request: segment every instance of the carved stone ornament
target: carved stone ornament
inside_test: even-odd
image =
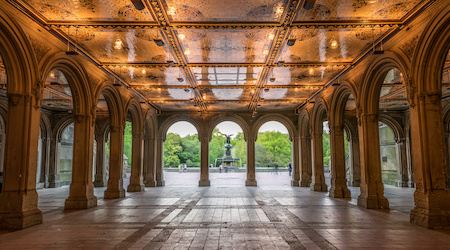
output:
[[[35,53],[37,61],[38,62],[40,62],[44,56],[49,50],[50,52],[50,47],[36,39],[30,36],[29,38],[33,49]]]
[[[362,110],[359,104],[356,104],[356,115],[358,126],[362,125],[361,124],[361,120]]]
[[[34,87],[33,88],[33,93],[35,100],[35,106],[34,104],[35,109],[37,109],[41,107],[41,100],[43,95],[44,89],[44,83],[42,81],[38,81]]]
[[[409,82],[406,86],[407,90],[407,94],[408,100],[410,106],[413,107],[415,106],[415,96],[417,92],[416,86],[414,84],[412,80],[409,80]]]
[[[22,96],[21,94],[15,93],[9,93],[8,96],[8,103],[13,106],[17,106],[19,104],[20,100],[20,99]]]
[[[406,54],[408,58],[412,59],[415,49],[419,39],[419,35],[416,35],[416,36],[407,41],[400,46],[400,49]]]

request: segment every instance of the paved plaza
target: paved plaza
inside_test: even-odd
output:
[[[64,211],[64,202],[68,195],[69,187],[39,190],[39,208],[43,211],[44,221],[42,225],[15,232],[0,231],[0,249],[270,249],[418,249],[448,249],[450,244],[450,233],[445,231],[428,230],[409,223],[409,211],[413,206],[413,189],[385,186],[386,195],[391,205],[391,210],[368,210],[356,206],[356,198],[359,193],[359,188],[351,188],[353,199],[337,199],[329,198],[326,193],[312,192],[307,188],[291,187],[289,173],[257,173],[258,187],[244,187],[245,173],[210,173],[211,187],[197,187],[199,177],[199,173],[187,173],[165,172],[166,187],[146,188],[145,192],[137,193],[127,193],[125,198],[113,200],[102,200],[104,188],[95,188],[95,194],[98,198],[98,206],[87,210]]]

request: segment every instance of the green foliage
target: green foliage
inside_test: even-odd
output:
[[[323,138],[323,158],[324,165],[329,165],[330,161],[331,150],[330,147],[330,134],[324,131],[323,134],[322,138]]]
[[[275,166],[275,164],[281,167],[287,166],[292,159],[291,143],[288,135],[280,132],[271,131],[258,134],[258,139],[255,146],[256,152],[256,166]],[[184,137],[180,137],[178,134],[168,133],[164,145],[164,167],[177,167],[181,163],[185,163],[189,166],[200,167],[201,145],[199,140],[197,134]],[[213,133],[209,146],[209,164],[215,164],[215,159],[224,157],[225,152],[222,146],[226,145],[226,137],[216,128]],[[244,139],[244,135],[241,131],[230,141],[231,145],[235,146],[234,151],[234,157],[240,158],[242,165],[247,164],[247,143]]]
[[[255,148],[256,156],[256,163],[255,161],[257,167],[270,166],[277,166],[282,167],[287,166],[292,159],[291,141],[289,140],[289,136],[278,131],[269,131],[262,133],[258,133],[258,138],[256,142]]]
[[[127,121],[125,126],[124,137],[124,153],[128,158],[128,165],[131,165],[132,147],[132,123]]]

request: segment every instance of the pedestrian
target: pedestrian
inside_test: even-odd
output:
[[[178,167],[179,173],[182,173],[182,164],[180,163]]]
[[[188,165],[184,164],[184,172],[187,173],[187,166]]]
[[[291,162],[289,162],[288,167],[289,172],[289,176],[291,176],[292,170],[292,166]]]
[[[278,166],[279,165],[275,164],[275,175],[278,175]]]
[[[222,167],[222,165],[220,165],[219,168],[219,173],[221,173]]]

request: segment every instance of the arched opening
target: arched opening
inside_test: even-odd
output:
[[[382,122],[379,122],[379,134],[380,148],[381,164],[382,180],[384,184],[389,185],[397,185],[399,180],[398,176],[399,172],[398,154],[394,134],[393,130],[389,126]]]
[[[190,122],[180,121],[171,125],[167,131],[164,143],[163,165],[164,167],[165,182],[167,186],[198,186],[200,178],[200,164],[201,156],[200,143],[197,129]]]
[[[289,133],[285,125],[277,121],[270,121],[263,124],[259,129],[257,139],[255,143],[255,156],[256,178],[259,185],[291,185],[292,173],[293,173],[292,144]]]
[[[69,185],[72,179],[73,155],[74,128],[74,124],[72,123],[65,128],[61,134],[59,145],[59,154],[58,158],[59,162],[58,173],[60,182],[60,186]]]
[[[47,76],[45,82],[41,107],[41,119],[45,115],[53,118],[56,122],[53,128],[53,132],[50,139],[50,146],[49,167],[46,186],[51,188],[69,185],[72,179],[73,146],[74,136],[73,109],[73,102],[71,88],[64,72],[58,69],[52,69]],[[38,154],[41,155],[41,150]]]
[[[247,142],[246,144],[244,133],[242,129],[237,123],[230,121],[225,121],[217,124],[212,133],[209,145],[209,164],[210,180],[212,181],[212,185],[217,186],[243,186],[246,180],[247,164]]]
[[[110,143],[110,135],[109,130],[111,122],[111,117],[107,101],[105,97],[105,93],[101,93],[99,97],[97,103],[96,117],[95,126],[96,126],[94,138],[94,166],[93,170],[94,186],[97,187],[106,187],[109,176]]]

